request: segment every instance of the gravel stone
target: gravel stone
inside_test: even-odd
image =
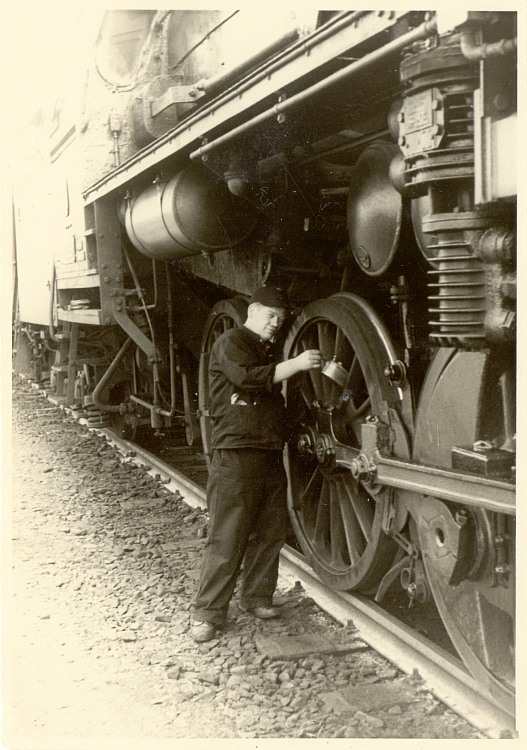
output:
[[[431,696],[419,675],[406,677],[361,642],[352,626],[343,627],[321,612],[299,585],[280,582],[274,604],[283,608],[281,621],[260,621],[240,612],[236,592],[223,633],[211,641],[196,645],[189,635],[189,621],[207,525],[207,513],[187,506],[181,494],[174,494],[94,432],[66,412],[50,404],[26,382],[15,381],[13,399],[13,481],[10,546],[13,570],[7,627],[10,649],[5,655],[5,673],[12,681],[4,710],[5,724],[13,745],[24,746],[29,731],[34,747],[75,746],[100,739],[167,740],[194,738],[290,739],[403,738],[477,739],[482,735]],[[372,679],[412,697],[408,704],[338,715],[320,699],[321,694],[352,686],[365,688]],[[256,650],[260,638],[323,639],[355,653],[275,659]],[[163,449],[169,453],[172,444],[167,439]]]

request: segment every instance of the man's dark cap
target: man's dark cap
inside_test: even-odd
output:
[[[290,305],[286,292],[282,288],[271,286],[262,286],[253,293],[249,300],[249,304],[256,303],[256,302],[269,307],[276,307],[288,309]]]

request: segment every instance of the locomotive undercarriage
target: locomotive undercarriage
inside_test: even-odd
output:
[[[321,579],[331,587],[362,592],[381,600],[396,583],[406,592],[410,604],[434,599],[452,641],[468,668],[508,710],[514,703],[515,437],[515,204],[492,195],[481,177],[482,141],[473,123],[496,116],[493,105],[506,117],[513,102],[495,102],[496,83],[488,84],[494,57],[505,89],[509,84],[511,44],[497,48],[502,29],[478,20],[458,33],[434,37],[431,23],[405,46],[393,34],[393,52],[380,56],[359,44],[353,54],[373,58],[348,80],[339,66],[325,73],[334,83],[317,82],[309,99],[299,84],[279,95],[271,117],[267,108],[240,113],[192,153],[188,148],[141,172],[136,159],[126,182],[124,166],[108,178],[108,188],[88,190],[87,214],[91,216],[100,283],[94,297],[69,289],[64,277],[57,279],[58,318],[48,328],[22,324],[18,340],[21,369],[37,379],[49,377],[51,389],[72,407],[92,410],[95,421],[105,416],[125,436],[146,427],[158,432],[184,428],[189,445],[201,442],[206,457],[210,452],[207,368],[211,345],[222,332],[244,322],[249,293],[264,282],[286,285],[295,307],[282,341],[285,358],[311,347],[321,350],[325,368],[296,376],[284,388],[293,430],[285,452],[291,522],[300,547]],[[380,84],[378,64],[401,52],[400,77],[391,70]],[[485,33],[485,62],[476,56]]]

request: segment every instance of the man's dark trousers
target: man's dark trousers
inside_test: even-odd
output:
[[[208,534],[203,556],[199,588],[195,604],[194,619],[220,625],[224,623],[242,561],[243,573],[240,594],[240,605],[245,608],[270,605],[278,578],[279,552],[285,541],[287,528],[286,479],[282,451],[246,449],[215,449],[213,453],[207,491],[209,518]]]

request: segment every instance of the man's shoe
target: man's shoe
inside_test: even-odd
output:
[[[213,623],[198,621],[194,621],[191,628],[191,634],[194,641],[199,642],[205,642],[214,638],[216,634],[217,628]]]
[[[242,607],[242,611],[248,612],[252,614],[256,617],[260,619],[271,619],[279,617],[281,613],[278,608],[271,606],[257,606],[255,607],[246,608]]]

